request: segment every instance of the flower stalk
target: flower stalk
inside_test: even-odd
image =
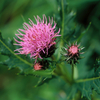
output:
[[[74,63],[72,59],[72,65],[71,63],[72,71],[72,81],[74,81],[74,66],[75,68]]]

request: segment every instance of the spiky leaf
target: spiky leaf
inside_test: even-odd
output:
[[[22,57],[22,55],[18,55],[14,53],[15,47],[13,44],[13,41],[9,39],[9,40],[2,39],[4,38],[2,36],[0,32],[0,54],[5,55],[9,57],[6,61],[0,62],[0,64],[2,64],[8,66],[9,69],[14,68],[19,68],[20,70],[20,74],[28,75],[32,74],[30,75],[36,75],[46,77],[51,77],[52,75],[52,70],[37,71],[33,70],[33,67],[34,61],[32,60],[28,57],[23,55]]]

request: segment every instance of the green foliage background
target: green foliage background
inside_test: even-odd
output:
[[[85,47],[84,52],[85,50],[85,54],[82,56],[86,57],[79,62],[78,67],[78,77],[76,73],[76,78],[80,79],[84,78],[91,77],[94,70],[94,66],[96,59],[100,57],[100,27],[99,29],[100,23],[100,13],[99,8],[100,10],[100,4],[99,0],[0,0],[0,30],[4,39],[12,39],[14,38],[17,31],[17,29],[24,27],[22,25],[24,21],[28,22],[28,18],[30,18],[34,21],[35,21],[33,16],[39,15],[42,19],[42,15],[44,14],[48,16],[53,16],[56,21],[58,25],[58,27],[62,29],[62,22],[64,22],[64,27],[63,32],[64,34],[62,38],[68,42],[72,42],[77,40],[81,45]],[[37,87],[35,86],[40,82],[41,78],[28,75],[29,76],[20,75],[16,74],[20,72],[18,68],[12,69],[8,68],[6,65],[0,64],[0,100],[68,100],[66,99],[71,100],[70,97],[71,96],[75,94],[75,98],[72,100],[86,100],[88,99],[84,97],[85,94],[85,97],[88,93],[87,92],[88,90],[91,94],[91,89],[88,89],[88,85],[90,86],[92,82],[88,83],[84,83],[85,87],[83,88],[87,91],[81,93],[80,91],[76,91],[76,87],[79,85],[80,86],[83,84],[79,83],[78,85],[74,84],[73,86],[69,86],[62,78],[57,77],[53,77],[53,79],[49,81],[47,80],[44,84]],[[93,100],[100,100],[100,96],[93,90],[92,99]],[[9,58],[8,56],[0,54],[0,61],[4,61]],[[62,20],[63,18],[61,7],[61,2],[63,2],[64,12],[64,20]],[[65,41],[64,43],[60,42],[60,46],[66,45]],[[60,49],[58,49],[54,54],[59,53]],[[99,73],[99,69],[97,67],[96,73],[98,74]],[[89,29],[87,29],[88,25],[89,27],[90,21],[91,23]],[[70,71],[70,67],[69,64],[67,67],[68,67]],[[99,87],[97,87],[96,91],[98,91]],[[70,92],[70,87],[72,90],[72,92]],[[61,55],[58,55],[58,59],[59,57]],[[98,80],[94,82],[96,83],[97,82]],[[82,96],[83,94],[83,98],[81,98]],[[86,96],[89,97],[91,96]]]

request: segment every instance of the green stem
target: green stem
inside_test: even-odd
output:
[[[74,65],[72,63],[72,82],[74,79]]]
[[[77,83],[89,81],[99,79],[100,77],[96,77],[94,78],[84,79],[76,80],[75,82]]]
[[[65,80],[69,85],[72,84],[72,80],[70,76],[71,76],[67,69],[63,69],[65,68],[64,63],[60,63],[62,64],[56,64],[56,67],[53,72],[53,75],[58,76],[59,76]]]
[[[6,48],[15,56],[17,56],[15,57],[21,60],[21,61],[31,66],[32,66],[32,64],[23,59],[19,56],[14,53],[2,40],[0,40],[0,41],[5,47]]]
[[[61,4],[62,8],[62,29],[61,36],[63,39],[64,27],[64,5],[63,0],[62,0]]]
[[[61,34],[61,39],[59,47],[59,51],[57,52],[59,52],[57,57],[57,61],[60,57],[60,52],[61,48],[63,45],[63,40],[64,28],[64,4],[63,0],[61,1],[62,11],[62,21]]]
[[[72,59],[72,65],[71,63],[72,69],[72,82],[74,79],[74,66],[75,68],[74,63]]]

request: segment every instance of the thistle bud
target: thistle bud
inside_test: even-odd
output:
[[[83,48],[84,49],[84,47],[82,48],[79,48],[80,44],[78,45],[77,46],[77,42],[74,44],[69,45],[71,46],[67,45],[69,47],[64,49],[68,52],[67,53],[63,55],[67,57],[66,61],[71,64],[72,64],[72,60],[74,64],[78,62],[78,59],[80,59],[80,54],[84,54],[80,52]]]
[[[43,66],[41,65],[39,64],[41,63],[35,63],[34,68],[34,70],[41,70]]]

